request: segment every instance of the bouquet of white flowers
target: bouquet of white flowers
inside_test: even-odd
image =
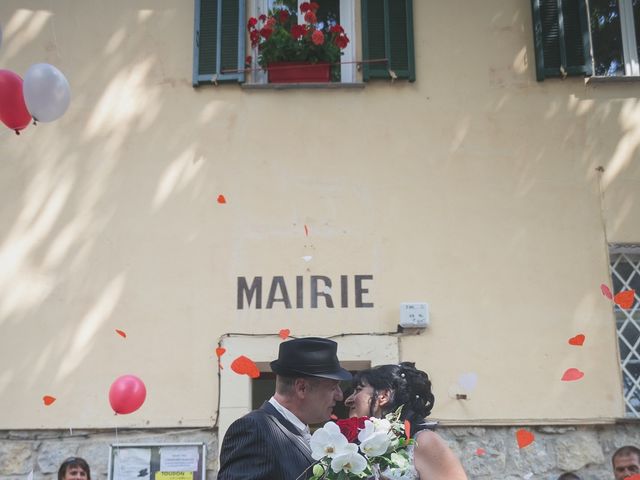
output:
[[[409,438],[409,423],[400,421],[401,408],[382,419],[370,417],[355,417],[328,423],[314,432],[311,441],[312,456],[316,461],[313,466],[313,475],[310,480],[344,480],[370,478],[397,480],[408,480],[416,478],[412,460],[412,450],[414,441]]]

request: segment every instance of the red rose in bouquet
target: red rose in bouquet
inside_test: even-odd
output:
[[[345,419],[340,419],[335,422],[339,427],[342,434],[346,437],[349,442],[353,442],[358,436],[359,431],[364,428],[364,423],[369,417],[352,417]]]

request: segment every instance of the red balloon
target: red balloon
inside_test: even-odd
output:
[[[27,127],[31,121],[31,116],[26,106],[23,95],[23,82],[20,76],[13,72],[8,70],[0,70],[0,119],[7,127],[17,132]]]
[[[109,401],[112,408],[117,414],[129,414],[139,409],[145,401],[146,395],[146,387],[141,379],[133,375],[124,375],[117,378],[112,384],[109,391]]]

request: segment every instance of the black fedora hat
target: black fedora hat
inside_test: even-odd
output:
[[[271,370],[278,375],[288,377],[307,376],[325,378],[337,380],[349,380],[353,377],[349,372],[341,367],[337,355],[337,343],[329,339],[311,337],[290,340],[281,343],[279,349],[279,355],[277,360],[271,362]]]

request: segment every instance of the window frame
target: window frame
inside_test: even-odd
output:
[[[344,29],[349,41],[347,47],[343,50],[343,54],[341,58],[341,73],[340,82],[328,82],[331,83],[356,83],[356,46],[355,1],[351,0],[340,0],[340,24]],[[257,61],[256,51],[248,43],[250,55],[252,59],[251,64],[252,73],[250,83],[255,84],[268,84],[268,79],[267,72],[262,69]],[[269,0],[254,0],[250,8],[251,16],[258,18],[261,14],[267,15],[269,8]],[[304,23],[304,18],[299,9],[301,3],[308,0],[297,0],[298,8],[297,14],[299,23]],[[245,17],[245,25],[248,18],[249,17]]]

